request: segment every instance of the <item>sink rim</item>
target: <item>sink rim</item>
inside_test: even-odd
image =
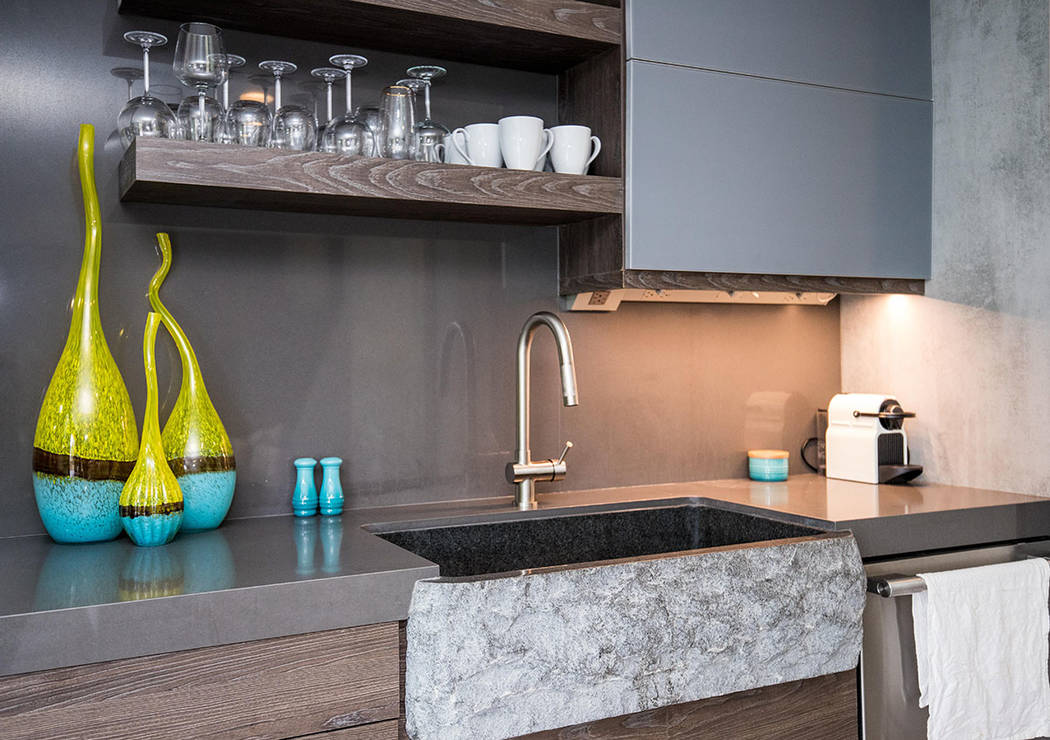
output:
[[[375,536],[395,532],[429,530],[498,524],[643,510],[679,508],[705,508],[725,510],[779,523],[793,524],[819,530],[816,534],[686,550],[680,550],[630,557],[571,563],[516,570],[500,571],[464,576],[435,576],[420,580],[430,583],[463,583],[504,579],[649,561],[744,549],[761,549],[787,544],[852,536],[852,531],[829,529],[826,522],[795,515],[769,516],[770,510],[699,496],[663,499],[560,507],[522,511],[508,507],[508,511],[417,520],[365,523],[360,527]],[[395,547],[408,550],[392,542]]]

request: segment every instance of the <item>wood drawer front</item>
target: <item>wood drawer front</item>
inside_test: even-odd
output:
[[[314,736],[314,740],[397,740],[399,736],[398,720],[390,720],[381,722],[338,730]]]
[[[698,740],[766,740],[770,738],[806,738],[810,740],[855,740],[858,736],[857,680],[855,670],[730,694],[523,736],[531,740],[568,740],[638,738],[669,740],[676,738],[694,738]]]
[[[110,738],[133,737],[164,738],[284,738],[363,725],[398,718],[398,624],[388,623],[101,663],[0,678],[0,738]],[[364,734],[343,736],[357,738],[385,738],[379,729],[360,728]]]

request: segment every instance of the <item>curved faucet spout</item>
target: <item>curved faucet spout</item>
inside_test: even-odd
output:
[[[574,359],[571,339],[567,328],[559,317],[549,312],[537,312],[526,321],[519,336],[517,351],[517,409],[516,462],[507,465],[507,480],[517,486],[517,506],[521,509],[531,509],[536,507],[534,484],[535,480],[558,480],[565,476],[564,453],[559,461],[552,459],[533,463],[531,458],[530,435],[531,344],[536,331],[543,326],[549,328],[555,339],[559,360],[563,402],[565,406],[577,406],[578,399]]]

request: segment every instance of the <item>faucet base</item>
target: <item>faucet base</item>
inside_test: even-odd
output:
[[[527,479],[516,484],[515,505],[518,510],[523,511],[537,510],[538,506],[535,495],[534,480]]]

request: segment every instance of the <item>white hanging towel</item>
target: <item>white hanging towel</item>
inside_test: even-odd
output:
[[[1048,677],[1048,645],[1050,582],[1050,564],[1041,557],[1027,560],[937,573],[918,574],[927,584],[927,592],[914,595],[912,605],[921,707],[929,706],[928,740],[1023,740],[1050,735],[1050,681]]]

